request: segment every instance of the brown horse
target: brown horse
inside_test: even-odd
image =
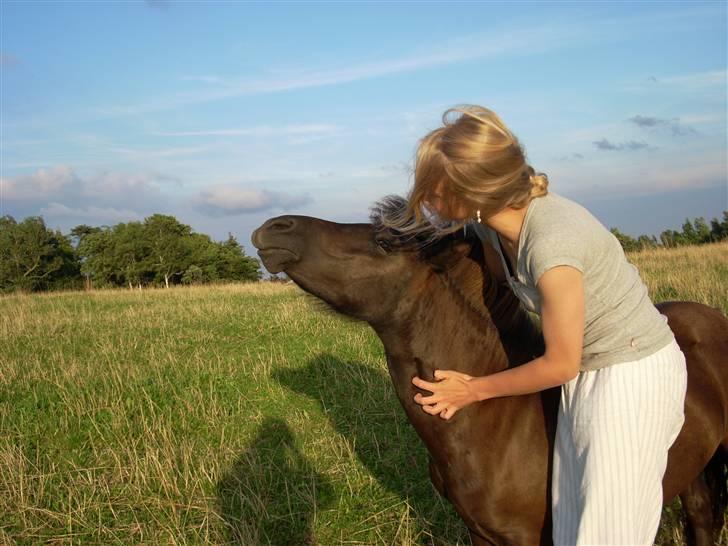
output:
[[[499,398],[466,407],[448,421],[427,414],[412,400],[418,390],[410,382],[415,374],[432,382],[435,368],[454,369],[477,377],[527,362],[544,352],[540,331],[506,285],[499,284],[488,270],[481,242],[457,233],[427,244],[379,228],[375,211],[374,224],[339,224],[305,216],[282,216],[268,220],[253,233],[252,241],[269,272],[285,272],[294,282],[341,313],[369,322],[383,343],[391,378],[403,408],[431,455],[430,476],[437,490],[451,501],[469,529],[473,545],[551,544],[550,478],[551,461],[559,388],[530,395]],[[686,357],[689,377],[683,429],[670,450],[663,485],[665,503],[679,494],[686,513],[688,543],[709,546],[722,527],[726,501],[726,464],[728,460],[728,319],[712,307],[690,302],[659,303]],[[403,202],[392,198],[380,205],[379,214]]]

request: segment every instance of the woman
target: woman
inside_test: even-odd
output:
[[[628,263],[617,239],[583,207],[548,190],[548,178],[530,168],[518,140],[495,113],[478,105],[449,109],[443,116],[443,125],[421,139],[416,158],[415,179],[407,213],[421,226],[425,212],[450,222],[452,226],[471,224],[485,244],[487,263],[498,279],[505,280],[525,307],[540,315],[546,354],[518,367],[483,377],[473,377],[451,370],[436,370],[434,383],[414,377],[414,385],[433,394],[414,397],[425,412],[447,420],[465,406],[497,397],[530,393],[562,385],[553,463],[552,500],[555,544],[652,544],[658,528],[662,505],[662,481],[669,448],[681,430],[687,377],[684,357],[664,317],[654,307],[635,267]]]

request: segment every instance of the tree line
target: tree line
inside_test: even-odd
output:
[[[125,286],[135,288],[181,284],[199,284],[223,281],[256,281],[262,276],[258,260],[248,255],[232,234],[223,242],[214,241],[207,235],[194,232],[191,227],[181,223],[173,216],[155,214],[140,222],[119,223],[113,226],[93,227],[85,224],[74,227],[68,235],[47,227],[41,216],[31,216],[18,223],[12,216],[0,217],[0,292],[109,287]]]
[[[112,287],[126,286],[132,288],[181,284],[200,284],[224,281],[254,281],[262,278],[258,259],[246,255],[242,247],[231,234],[226,241],[216,242],[206,235],[194,232],[191,227],[181,223],[173,216],[155,214],[140,222],[119,223],[113,226],[94,227],[83,224],[75,227],[66,235],[47,227],[41,216],[31,216],[18,223],[12,216],[0,217],[0,292]],[[704,244],[728,239],[728,211],[724,211],[722,220],[712,219],[709,226],[704,218],[686,219],[681,231],[664,230],[659,237],[644,235],[634,238],[614,228],[610,230],[628,253],[649,248]]]
[[[616,228],[609,229],[619,241],[623,248],[627,252],[639,251],[651,248],[660,247],[668,248],[687,245],[697,245],[721,241],[728,239],[728,209],[723,214],[722,220],[714,218],[710,221],[710,227],[703,216],[692,220],[686,218],[681,231],[671,230],[664,230],[659,237],[644,235],[635,238],[623,233]]]

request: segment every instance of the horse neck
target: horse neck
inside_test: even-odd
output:
[[[456,353],[465,359],[455,368],[471,375],[484,375],[522,364],[544,353],[543,339],[540,330],[509,287],[504,283],[499,283],[486,267],[478,248],[475,252],[451,269],[439,275],[440,286],[429,291],[431,298],[423,298],[418,323],[427,323],[427,317],[443,315],[448,327],[429,334],[426,327],[420,334],[432,340],[438,332],[446,332],[448,336],[447,343],[435,342],[436,348],[433,352],[443,351],[445,358]],[[466,347],[464,356],[459,347]],[[435,362],[443,362],[438,358]]]
[[[486,311],[482,313],[468,302],[466,296],[445,275],[432,273],[419,289],[417,298],[413,298],[406,312],[399,314],[397,320],[388,324],[386,328],[374,327],[385,346],[390,370],[396,386],[408,388],[410,379],[415,375],[431,381],[435,369],[452,369],[473,375],[484,375],[508,368],[508,357],[501,342],[498,329]]]
[[[477,254],[461,261],[457,266],[444,273],[431,272],[421,284],[415,297],[408,298],[403,311],[394,314],[395,319],[385,325],[372,325],[384,343],[391,375],[397,388],[409,388],[411,379],[414,375],[431,380],[435,369],[452,369],[475,376],[491,374],[528,361],[544,353],[541,334],[508,286],[497,283]]]

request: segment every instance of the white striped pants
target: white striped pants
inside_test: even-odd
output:
[[[667,462],[667,451],[677,437],[684,421],[684,403],[687,381],[685,358],[675,340],[655,353],[636,361],[617,364],[593,371],[583,372],[562,387],[554,453],[552,482],[553,538],[555,545],[652,545],[659,526],[662,507],[662,480]]]

